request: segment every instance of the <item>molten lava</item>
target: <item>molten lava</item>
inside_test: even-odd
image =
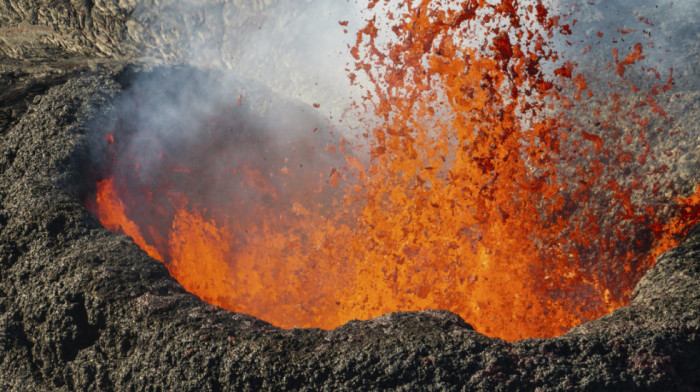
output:
[[[266,156],[264,152],[241,158],[232,154],[223,161],[204,163],[219,141],[188,145],[189,154],[162,151],[156,170],[143,171],[139,156],[124,156],[129,133],[117,128],[110,136],[114,160],[88,204],[107,228],[129,235],[147,254],[165,263],[172,275],[189,291],[217,306],[250,314],[284,328],[305,327],[333,328],[353,319],[365,319],[400,310],[447,309],[460,315],[483,334],[509,339],[555,336],[624,305],[632,289],[660,253],[672,247],[700,217],[700,188],[688,198],[668,198],[657,180],[666,169],[655,161],[654,139],[671,136],[672,124],[654,95],[672,88],[672,77],[645,91],[623,78],[644,56],[644,45],[636,43],[628,54],[615,50],[605,91],[593,91],[594,78],[571,59],[564,59],[552,48],[552,37],[571,34],[571,27],[541,3],[521,6],[517,0],[444,2],[425,0],[398,4],[378,22],[376,17],[360,30],[352,54],[357,63],[350,79],[366,78],[372,87],[359,107],[370,108],[364,135],[351,143],[344,140],[322,152],[345,163],[290,164],[284,156]],[[368,10],[378,13],[389,1],[372,0]],[[664,122],[666,128],[648,129],[653,119]]]

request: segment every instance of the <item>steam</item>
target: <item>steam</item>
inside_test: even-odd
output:
[[[131,81],[101,127],[100,145],[104,144],[104,134],[116,134],[117,154],[115,167],[129,161],[138,174],[130,186],[140,182],[167,181],[160,176],[178,169],[164,167],[164,154],[178,155],[184,166],[196,167],[201,176],[211,180],[199,182],[197,191],[203,198],[213,198],[236,191],[239,197],[245,197],[245,192],[234,186],[230,169],[250,162],[269,181],[281,189],[295,189],[302,177],[327,176],[340,164],[341,157],[324,152],[328,145],[337,145],[342,137],[349,138],[355,119],[350,111],[352,100],[359,100],[359,90],[351,86],[347,70],[353,60],[348,51],[355,39],[355,30],[362,26],[361,2],[349,1],[295,0],[233,1],[166,0],[136,7],[126,33],[135,37],[148,36],[141,51],[141,61],[150,72],[139,72]],[[104,149],[96,148],[96,161],[104,160]],[[292,169],[297,175],[294,179],[280,174]],[[203,157],[208,161],[207,167],[198,167]]]
[[[592,69],[597,66],[604,65],[603,61],[610,61],[613,47],[627,53],[636,42],[643,43],[645,59],[639,62],[640,67],[655,67],[661,74],[662,78],[668,77],[670,67],[674,69],[674,77],[685,80],[681,88],[697,86],[700,79],[697,68],[692,65],[700,53],[700,46],[697,41],[698,33],[694,23],[700,15],[698,7],[689,1],[653,0],[643,0],[632,3],[621,1],[580,2],[573,0],[563,0],[558,8],[561,12],[570,14],[565,22],[570,24],[573,32],[572,39],[556,41],[555,49],[572,60],[580,62],[583,68]],[[582,50],[590,44],[590,51],[583,55]],[[577,21],[574,26],[573,20]]]
[[[278,154],[286,160],[275,167],[266,167],[270,174],[290,165],[317,164],[316,171],[329,173],[339,162],[330,157],[317,154],[328,144],[337,144],[341,136],[351,140],[358,132],[359,123],[351,104],[359,101],[370,83],[360,72],[353,87],[348,76],[354,62],[349,49],[355,42],[357,30],[364,26],[366,18],[377,16],[376,25],[380,27],[379,44],[391,39],[389,13],[400,13],[399,2],[379,3],[372,14],[363,13],[369,1],[277,0],[163,0],[137,5],[127,26],[126,35],[151,38],[142,40],[141,63],[156,67],[154,72],[141,72],[116,104],[109,124],[100,127],[107,133],[127,124],[131,133],[129,146],[121,150],[125,159],[140,158],[139,169],[145,177],[157,167],[162,150],[217,141],[216,156],[212,161],[226,162],[220,155],[232,155],[245,159],[266,154]],[[655,68],[665,77],[672,66],[681,88],[696,92],[700,78],[695,62],[700,46],[694,25],[700,10],[690,1],[644,0],[629,4],[623,1],[581,2],[570,0],[546,0],[545,5],[559,14],[569,12],[568,20],[578,41],[557,40],[551,44],[567,60],[578,62],[580,70],[602,68],[611,62],[611,48],[618,47],[623,53],[636,42],[644,42],[646,58],[626,75],[645,83],[649,74],[629,76],[641,69]],[[205,126],[213,118],[219,118],[221,128],[232,128],[234,136],[218,141]],[[465,45],[485,40],[477,26],[473,26],[472,37],[465,37]],[[589,78],[589,85],[599,91],[605,91],[607,80]],[[255,132],[256,143],[242,143],[239,137],[246,133]],[[181,67],[179,71],[160,72],[173,65]],[[557,65],[545,65],[544,72],[552,72]],[[520,2],[521,7],[538,3],[531,0]],[[447,10],[459,2],[446,2],[444,6]],[[587,44],[592,50],[582,55]]]
[[[143,59],[163,58],[204,69],[217,70],[241,80],[249,80],[266,87],[275,95],[309,104],[322,104],[319,112],[337,117],[346,109],[351,90],[346,69],[351,59],[348,48],[354,41],[354,30],[362,25],[360,10],[362,2],[307,0],[222,1],[170,0],[136,14],[137,21],[167,42],[144,50]]]

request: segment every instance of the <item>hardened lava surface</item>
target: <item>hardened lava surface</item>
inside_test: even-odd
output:
[[[260,390],[542,390],[694,391],[700,389],[700,339],[700,226],[690,231],[685,241],[661,257],[635,288],[630,304],[558,337],[508,342],[479,334],[458,316],[444,311],[400,312],[365,321],[353,321],[334,330],[302,329],[284,330],[251,317],[219,309],[186,292],[168,273],[164,265],[147,256],[130,238],[108,231],[85,209],[83,201],[95,180],[89,176],[95,152],[91,134],[133,71],[143,69],[143,54],[160,66],[178,58],[178,38],[188,35],[167,27],[169,1],[159,2],[152,12],[136,12],[138,1],[21,1],[0,3],[0,390],[16,391],[93,390],[255,391]],[[688,133],[687,153],[667,174],[670,180],[692,187],[698,182],[697,128],[698,102],[695,87],[686,87],[675,104],[684,115],[675,122]],[[241,2],[229,1],[222,5],[228,13],[245,12]],[[195,20],[201,16],[172,9],[170,13]],[[210,21],[203,25],[215,33],[222,26]],[[177,26],[196,26],[184,20]],[[685,53],[697,54],[697,45]],[[222,53],[234,50],[222,45]]]
[[[353,321],[334,330],[301,329],[283,330],[255,318],[214,308],[183,290],[162,264],[148,257],[129,237],[109,232],[84,208],[81,199],[90,181],[83,177],[90,160],[89,128],[121,89],[114,72],[78,74],[36,96],[15,122],[4,131],[1,139],[0,174],[0,388],[7,390],[370,390],[696,390],[700,384],[696,370],[700,359],[700,229],[694,228],[683,243],[662,256],[637,286],[631,304],[554,339],[527,339],[511,343],[481,335],[456,315],[443,311],[394,313],[366,321]]]

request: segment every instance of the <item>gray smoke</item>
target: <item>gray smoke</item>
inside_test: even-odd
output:
[[[106,120],[99,125],[102,134],[115,134],[118,147],[115,168],[128,162],[137,174],[128,181],[144,183],[162,182],[161,173],[179,169],[165,166],[163,157],[180,158],[185,166],[195,167],[201,180],[194,191],[206,198],[223,197],[235,190],[240,198],[246,197],[231,179],[230,169],[249,163],[270,182],[281,188],[294,190],[305,178],[325,176],[342,164],[342,156],[325,153],[326,145],[337,145],[342,137],[351,137],[350,128],[355,121],[350,111],[350,103],[360,95],[350,84],[347,69],[352,59],[348,51],[355,39],[355,32],[362,24],[359,6],[356,2],[309,0],[224,1],[167,0],[134,4],[126,35],[143,44],[139,56],[143,71],[129,78],[127,87]],[[105,150],[97,148],[97,162],[105,159]],[[291,170],[297,177],[283,175]],[[104,136],[98,142],[104,144]]]

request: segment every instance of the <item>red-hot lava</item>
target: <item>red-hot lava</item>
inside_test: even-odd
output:
[[[259,317],[281,327],[336,327],[352,319],[365,319],[400,310],[446,309],[459,314],[483,334],[509,339],[554,336],[624,305],[632,289],[660,253],[670,248],[700,217],[700,189],[688,198],[671,198],[660,191],[667,185],[656,181],[667,168],[655,162],[654,139],[673,136],[668,118],[663,129],[647,129],[651,120],[667,117],[654,95],[672,88],[671,77],[644,91],[625,79],[625,70],[644,58],[644,47],[638,43],[627,53],[615,51],[606,91],[592,91],[591,77],[574,62],[562,60],[549,43],[553,36],[570,34],[570,26],[542,5],[521,5],[516,0],[456,2],[448,7],[437,1],[426,0],[406,3],[384,16],[386,24],[371,19],[359,33],[352,52],[357,64],[351,80],[364,76],[372,85],[362,106],[376,116],[358,140],[328,147],[328,154],[344,158],[341,166],[299,163],[281,155],[251,154],[243,158],[232,155],[216,162],[206,162],[217,139],[188,153],[162,151],[157,169],[143,173],[139,157],[121,157],[120,129],[115,131],[109,152],[117,157],[88,206],[108,229],[128,234],[147,254],[165,263],[173,276],[189,291],[218,306]],[[386,1],[372,0],[369,9],[377,11]],[[391,32],[390,39],[379,35],[383,28]]]

